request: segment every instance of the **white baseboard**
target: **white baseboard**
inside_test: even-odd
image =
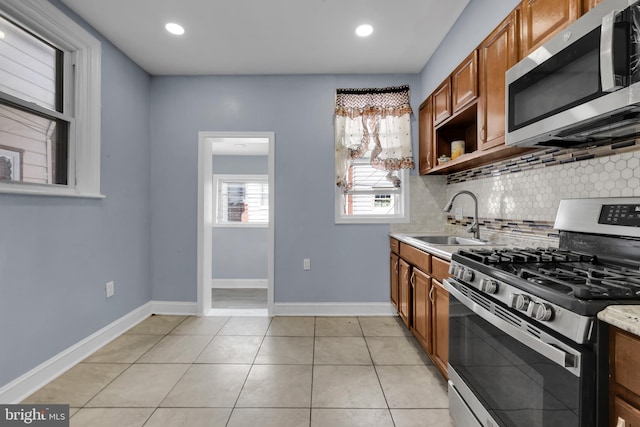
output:
[[[268,279],[212,279],[211,284],[212,288],[228,288],[232,289],[255,288],[259,288],[268,289]]]
[[[391,316],[398,314],[391,303],[275,303],[273,311],[274,316]]]
[[[162,315],[198,315],[198,307],[196,302],[179,302],[157,301],[151,301],[152,307],[152,313]]]
[[[46,361],[14,380],[0,388],[0,404],[15,404],[20,402],[37,390],[59,376],[96,351],[151,315],[157,314],[191,315],[197,313],[197,304],[190,302],[176,302],[150,301],[125,315]]]

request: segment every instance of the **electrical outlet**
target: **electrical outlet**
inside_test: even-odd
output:
[[[311,267],[310,260],[311,259],[307,258],[303,260],[303,269],[306,270],[310,270]]]
[[[462,208],[458,207],[454,210],[455,221],[456,220],[461,220],[463,219],[463,215]]]
[[[105,287],[106,295],[107,298],[114,296],[115,290],[115,285],[113,281],[109,281],[111,282],[106,283]]]

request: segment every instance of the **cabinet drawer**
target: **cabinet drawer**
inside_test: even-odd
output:
[[[433,257],[432,260],[432,277],[440,282],[442,282],[445,278],[449,277],[448,271],[450,263],[447,261],[439,258]]]
[[[636,394],[640,395],[640,371],[637,366],[640,366],[640,338],[632,335],[620,330],[615,330],[614,341],[614,351],[613,358],[615,365],[614,371],[615,375],[614,381]]]
[[[390,251],[396,254],[400,254],[399,241],[393,238],[390,238]]]
[[[431,273],[431,255],[413,247],[407,244],[400,242],[400,256],[408,262],[421,270],[426,273]]]
[[[625,401],[616,396],[614,399],[613,418],[614,425],[618,426],[631,427],[640,427],[640,411]]]

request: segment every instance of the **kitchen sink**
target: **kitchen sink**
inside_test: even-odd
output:
[[[429,245],[486,245],[491,243],[473,238],[468,238],[456,236],[438,235],[425,235],[423,236],[411,236],[412,239],[418,240]]]

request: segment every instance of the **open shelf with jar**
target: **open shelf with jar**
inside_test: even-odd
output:
[[[431,171],[443,168],[447,168],[464,161],[469,155],[477,150],[477,103],[474,102],[458,113],[434,128],[434,155],[437,160],[436,165]],[[455,140],[456,144],[463,144],[457,141],[464,141],[464,147],[463,154],[456,153],[457,150],[452,150],[452,144]],[[443,163],[442,157],[451,159]]]

